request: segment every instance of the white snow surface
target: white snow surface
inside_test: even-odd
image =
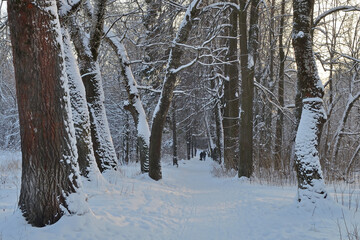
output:
[[[337,220],[344,229],[342,210],[349,227],[360,221],[359,213],[352,213],[331,200],[323,207],[317,208],[310,212],[298,207],[295,200],[296,192],[296,186],[287,186],[279,187],[260,184],[236,178],[215,178],[211,173],[214,163],[208,157],[206,161],[199,161],[198,157],[191,160],[180,161],[178,168],[172,166],[170,162],[163,161],[163,179],[157,182],[152,180],[146,175],[140,175],[137,165],[123,166],[121,172],[114,172],[108,171],[105,176],[109,183],[105,184],[92,183],[86,182],[84,186],[90,211],[81,215],[64,216],[58,222],[53,225],[42,228],[35,228],[26,223],[17,206],[17,202],[20,186],[17,177],[0,184],[0,238],[7,240],[15,239],[38,240],[52,239],[57,240],[136,239],[194,239],[198,240],[205,239],[223,240],[240,239],[248,240],[265,239],[302,239],[339,239]],[[0,167],[12,159],[20,162],[20,154],[0,153]],[[20,176],[20,168],[11,175]],[[5,171],[1,173],[10,173]]]

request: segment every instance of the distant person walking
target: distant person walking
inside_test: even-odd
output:
[[[200,161],[204,160],[205,162],[206,158],[206,152],[204,151],[203,150],[200,154]]]

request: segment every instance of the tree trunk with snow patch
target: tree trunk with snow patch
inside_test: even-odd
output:
[[[81,210],[73,207],[72,201],[84,201],[84,197],[81,193],[78,168],[74,126],[71,117],[70,99],[63,53],[63,44],[56,4],[55,0],[40,0],[35,3],[29,0],[17,1],[8,1],[8,14],[13,52],[21,134],[21,148],[23,157],[21,189],[19,201],[19,206],[28,222],[34,226],[40,227],[55,223],[66,213],[81,213]]]
[[[97,54],[93,55],[96,48],[91,46],[85,42],[85,38],[84,34],[76,24],[74,19],[70,17],[69,23],[71,38],[74,44],[78,56],[80,72],[82,77],[83,84],[84,84],[90,117],[92,142],[96,161],[101,172],[111,169],[115,169],[117,165],[117,158],[111,136],[104,104],[104,95],[102,83],[102,79],[98,63],[96,58]]]
[[[105,38],[106,40],[113,49],[118,57],[121,77],[123,80],[128,96],[128,103],[125,107],[131,114],[133,118],[137,131],[137,142],[140,154],[140,160],[141,172],[144,173],[149,171],[149,147],[150,129],[148,123],[146,114],[137,87],[137,83],[135,79],[131,68],[129,62],[130,62],[124,45],[118,41],[118,37],[116,36],[110,31]]]
[[[87,104],[85,90],[79,71],[77,62],[73,53],[68,30],[65,26],[62,26],[62,30],[64,43],[64,51],[70,95],[73,120],[75,129],[76,143],[78,154],[78,161],[81,175],[88,178],[90,180],[94,180],[95,175],[99,174],[99,170],[96,163],[91,136],[90,119]]]
[[[308,0],[293,0],[294,18],[293,30],[292,35],[292,39],[297,67],[297,73],[299,90],[301,94],[302,104],[302,111],[295,141],[295,165],[297,173],[298,183],[298,201],[305,205],[308,201],[314,203],[319,199],[322,199],[327,197],[320,164],[318,147],[319,147],[320,136],[322,127],[325,121],[326,115],[323,106],[323,98],[324,90],[320,78],[319,78],[312,47],[312,38],[311,34],[312,24],[312,18],[314,5],[314,1]]]

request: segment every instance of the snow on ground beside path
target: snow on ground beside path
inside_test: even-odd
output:
[[[20,184],[9,181],[4,184],[0,184],[0,240],[6,240],[18,239],[31,240],[52,239],[56,240],[125,239],[162,239],[166,240],[179,239],[183,240],[194,239],[198,240],[205,239],[223,240],[237,239],[252,240],[273,239],[277,240],[286,239],[339,239],[338,223],[344,225],[341,207],[330,200],[327,205],[309,212],[297,208],[295,203],[296,187],[277,187],[257,184],[235,178],[214,178],[210,172],[214,163],[210,160],[200,162],[198,158],[187,161],[180,161],[179,168],[174,167],[169,163],[163,163],[163,179],[157,182],[151,180],[148,176],[139,174],[138,166],[132,165],[124,167],[122,171],[105,175],[110,183],[85,183],[85,190],[88,194],[88,202],[92,211],[82,216],[66,216],[60,219],[56,224],[42,228],[34,228],[26,223],[16,205]],[[359,214],[353,214],[344,209],[349,229],[360,220]],[[14,158],[19,159],[21,155],[0,155],[0,166],[8,159]],[[17,176],[11,180],[16,182]],[[343,239],[349,239],[344,234]]]

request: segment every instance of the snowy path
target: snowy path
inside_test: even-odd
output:
[[[248,183],[235,178],[221,179],[212,177],[210,173],[212,166],[211,161],[201,162],[195,159],[190,161],[181,161],[179,168],[175,168],[168,164],[163,164],[163,180],[156,182],[143,175],[139,176],[129,177],[114,175],[108,178],[113,183],[101,188],[100,183],[86,188],[89,195],[88,201],[92,212],[83,216],[63,217],[57,224],[40,229],[31,227],[25,223],[18,210],[13,213],[16,200],[16,190],[0,190],[0,208],[4,209],[0,215],[0,240],[31,239],[37,240],[48,239],[70,240],[75,239],[152,239],[181,240],[194,239],[198,240],[205,239],[242,239],[246,240],[279,239],[339,239],[339,233],[336,221],[341,217],[338,212],[334,213],[317,214],[317,209],[313,212],[305,212],[295,207],[294,202],[296,191],[295,187],[275,187]],[[127,175],[131,175],[133,169],[127,168]],[[6,191],[7,197],[1,197]]]

